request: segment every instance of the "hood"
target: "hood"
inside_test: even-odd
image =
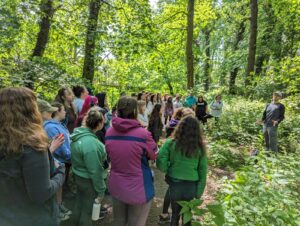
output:
[[[118,131],[125,132],[130,130],[134,128],[142,127],[138,120],[132,119],[125,119],[117,117],[113,117],[112,122],[112,127]]]
[[[46,120],[46,122],[45,120],[43,124],[45,128],[47,125],[52,125],[50,124],[55,125],[62,125],[61,122],[60,122],[56,120]]]
[[[171,119],[169,123],[170,128],[171,127],[175,127],[179,122],[179,120]]]
[[[75,128],[73,133],[72,133],[70,137],[72,142],[74,142],[78,140],[83,137],[88,136],[93,136],[97,139],[98,139],[96,135],[93,132],[93,131],[88,128],[84,127],[77,127],[79,128]]]

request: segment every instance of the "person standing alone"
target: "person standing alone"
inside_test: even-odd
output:
[[[284,120],[285,106],[279,102],[283,95],[279,92],[273,92],[272,102],[268,104],[267,105],[263,113],[263,115],[262,120],[257,121],[259,124],[263,124],[263,132],[266,150],[268,151],[270,150],[274,152],[278,152],[277,141],[277,131],[279,123]]]

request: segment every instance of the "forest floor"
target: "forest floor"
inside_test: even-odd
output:
[[[152,206],[147,221],[146,226],[157,226],[158,224],[159,216],[162,211],[163,201],[165,193],[167,189],[167,185],[164,179],[164,174],[159,171],[156,167],[152,167],[155,175],[154,181],[155,183],[155,190],[156,194],[153,200]],[[203,206],[213,201],[216,193],[220,187],[220,179],[225,176],[230,178],[234,176],[226,171],[216,168],[210,168],[205,191],[202,197],[204,201]],[[93,226],[111,226],[113,220],[112,205],[111,196],[106,196],[103,202],[105,206],[109,206],[109,210],[108,214],[106,214],[104,219],[99,220],[93,223]],[[75,200],[66,200],[66,206],[72,209],[73,204]],[[62,222],[60,226],[71,226],[70,222],[69,221]]]

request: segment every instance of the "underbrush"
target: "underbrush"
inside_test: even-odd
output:
[[[296,154],[280,154],[267,157],[263,154],[250,158],[247,165],[237,172],[234,180],[225,179],[222,188],[218,193],[217,198],[222,205],[225,216],[226,225],[285,225],[300,225],[300,156]]]

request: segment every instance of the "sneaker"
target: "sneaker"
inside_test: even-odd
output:
[[[171,214],[160,214],[159,219],[159,224],[166,224],[171,222],[170,215]]]
[[[72,211],[67,208],[62,204],[60,204],[59,207],[60,212],[66,215],[71,215],[72,213]]]
[[[60,211],[59,214],[59,220],[61,221],[65,221],[69,219],[70,218],[69,215],[66,214]]]

